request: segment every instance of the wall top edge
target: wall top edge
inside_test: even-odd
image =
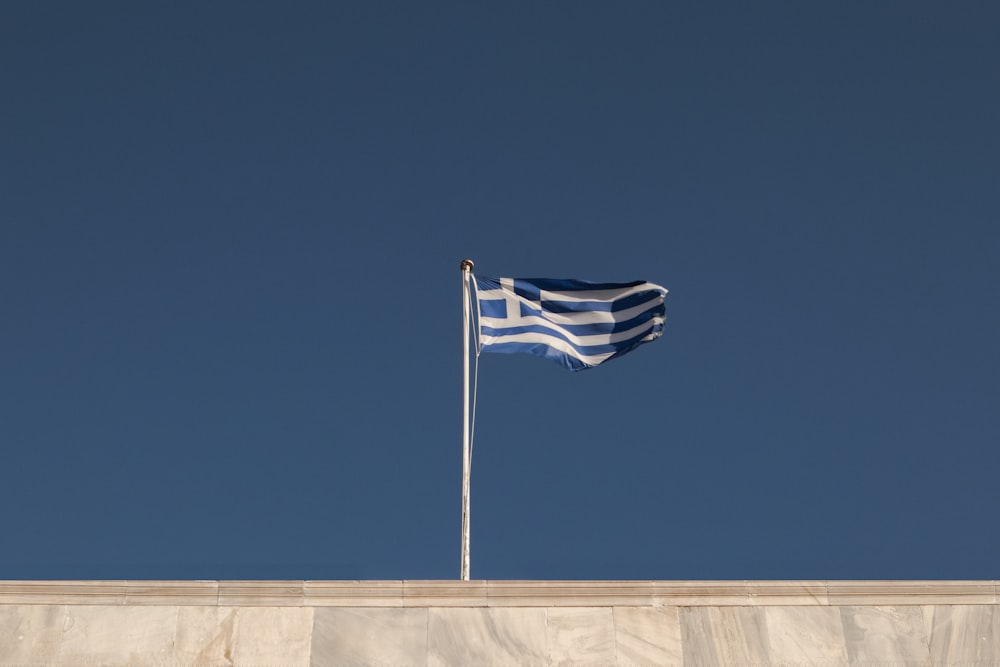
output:
[[[998,604],[999,582],[992,580],[822,580],[811,581],[751,580],[562,581],[518,580],[203,580],[170,581],[158,580],[0,580],[0,605],[23,604],[253,606],[427,607],[450,606],[478,607],[709,606],[805,605],[818,606],[960,604]]]

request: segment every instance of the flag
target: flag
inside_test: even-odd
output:
[[[532,354],[550,359],[573,371],[593,367],[624,354],[661,336],[665,317],[664,300],[667,290],[660,286],[643,281],[624,283],[595,283],[578,280],[495,278],[475,276],[479,321],[479,349],[484,352]]]

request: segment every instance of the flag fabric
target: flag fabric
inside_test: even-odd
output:
[[[665,318],[664,300],[667,290],[660,286],[643,281],[624,283],[595,283],[578,280],[497,278],[475,276],[479,323],[479,349],[484,352],[530,354],[548,358],[574,371],[590,368],[622,355],[661,336]]]

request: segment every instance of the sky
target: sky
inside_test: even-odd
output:
[[[988,2],[233,2],[40,1],[3,3],[0,15],[0,579],[456,579],[459,575],[461,472],[461,259],[472,258],[478,275],[656,282],[670,289],[662,338],[598,368],[572,373],[541,357],[481,355],[471,486],[472,579],[997,579],[1000,423],[1000,5]]]

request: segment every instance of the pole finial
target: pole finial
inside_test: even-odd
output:
[[[469,271],[471,272],[474,267],[473,261],[469,259],[463,259],[460,263],[460,269],[463,271]]]

